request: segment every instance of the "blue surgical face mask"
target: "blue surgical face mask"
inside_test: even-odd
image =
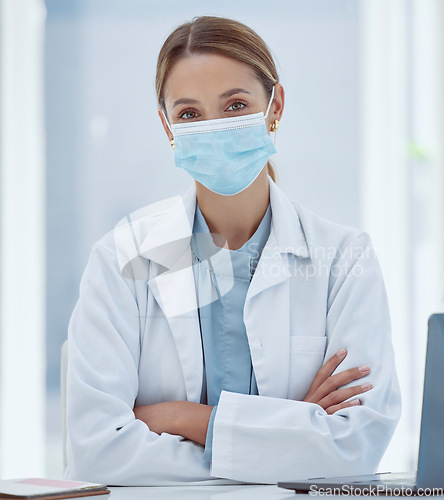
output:
[[[215,193],[222,195],[234,195],[246,189],[257,177],[265,165],[269,157],[277,152],[267,132],[265,119],[268,114],[274,95],[274,86],[265,116],[262,112],[255,114],[169,125],[168,120],[164,117],[174,137],[174,158],[176,166],[185,170],[197,181]]]

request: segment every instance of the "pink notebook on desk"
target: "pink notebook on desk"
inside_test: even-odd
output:
[[[26,478],[22,479],[0,480],[0,499],[25,499],[52,500],[107,494],[110,492],[105,485],[99,484],[75,481],[59,480],[40,478]]]

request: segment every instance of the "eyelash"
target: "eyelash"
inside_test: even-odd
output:
[[[179,119],[187,120],[191,120],[192,119],[196,117],[190,118],[183,118],[183,114],[184,115],[187,113],[194,113],[198,114],[195,110],[191,109],[185,109],[185,110],[181,112],[178,116]]]
[[[228,106],[226,111],[237,112],[244,109],[244,108],[248,106],[249,105],[245,102],[241,100],[235,100]],[[186,109],[180,112],[178,116],[179,119],[186,120],[191,120],[197,117],[198,116],[195,116],[191,118],[186,118],[182,117],[187,113],[194,113],[198,115],[197,111],[191,108],[190,109]],[[241,105],[243,106],[238,109],[233,109],[229,110],[227,109],[231,107],[236,104],[243,104]]]
[[[229,110],[232,111],[238,111],[244,109],[244,108],[249,105],[245,102],[241,100],[236,100],[228,106],[228,108],[234,105],[235,104],[242,104],[242,107],[240,109],[236,110]]]

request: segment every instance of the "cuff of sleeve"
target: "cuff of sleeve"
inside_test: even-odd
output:
[[[206,438],[205,447],[203,455],[203,460],[207,462],[211,462],[212,458],[212,452],[213,432],[215,415],[216,415],[217,406],[214,406],[209,420]]]

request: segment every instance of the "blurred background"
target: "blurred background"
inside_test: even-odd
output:
[[[255,0],[214,2],[207,0],[153,2],[149,0],[0,0],[0,477],[63,476],[60,386],[60,352],[91,246],[129,212],[162,198],[182,193],[193,181],[174,166],[170,146],[158,119],[154,83],[157,54],[167,35],[178,25],[200,15],[230,16],[251,26],[264,38],[274,55],[286,94],[286,108],[277,137],[275,161],[279,185],[290,197],[315,212],[338,223],[358,226],[370,233],[384,272],[390,303],[398,373],[403,393],[403,416],[379,470],[414,470],[416,466],[428,315],[444,311],[444,5],[441,0]]]

